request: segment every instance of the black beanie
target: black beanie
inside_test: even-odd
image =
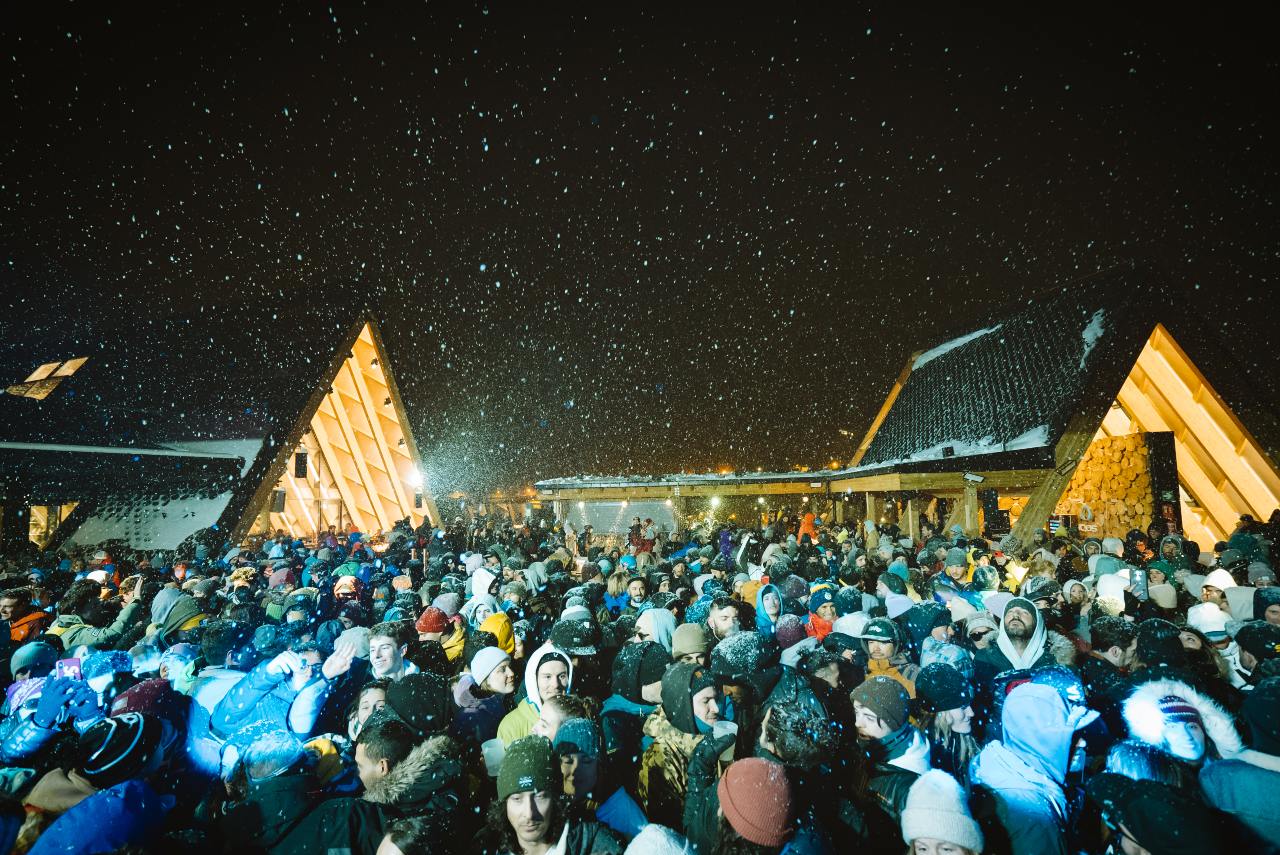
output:
[[[710,669],[691,663],[677,663],[667,670],[663,678],[661,695],[663,711],[671,724],[679,730],[690,735],[698,735],[698,729],[692,701],[693,695],[708,685],[715,685],[715,679]]]
[[[143,771],[161,749],[163,727],[157,718],[149,714],[130,712],[100,720],[86,730],[78,742],[76,766],[85,780],[99,789],[105,789],[133,778]]]
[[[409,675],[391,683],[386,690],[386,707],[412,730],[419,739],[443,732],[451,725],[455,710],[449,680],[431,671]]]
[[[624,645],[616,656],[612,671],[612,687],[614,692],[635,703],[645,703],[641,694],[642,687],[661,680],[671,660],[665,649],[658,642],[649,642]]]
[[[915,685],[918,700],[922,708],[930,712],[938,712],[966,707],[972,702],[972,690],[963,675],[951,665],[935,661],[921,669],[917,677]]]
[[[880,575],[879,580],[883,582],[888,590],[892,593],[903,595],[907,595],[907,588],[906,581],[896,574],[892,573],[886,571]]]

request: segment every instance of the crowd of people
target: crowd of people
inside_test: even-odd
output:
[[[1280,596],[1271,557],[1280,511],[1265,523],[1245,517],[1228,540],[1207,548],[1157,528],[1099,540],[1048,531],[1009,553],[992,539],[926,526],[917,541],[890,525],[831,525],[812,513],[746,528],[708,525],[677,538],[656,537],[648,521],[609,549],[602,538],[556,525],[398,527],[374,544],[356,531],[304,541],[282,534],[252,547],[204,540],[181,558],[105,548],[84,555],[40,553],[0,558],[0,644],[6,693],[0,716],[0,852],[29,853],[513,853],[519,855],[711,853],[1192,853],[1280,851]]]

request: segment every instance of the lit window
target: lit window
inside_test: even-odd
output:
[[[63,378],[71,376],[87,362],[88,357],[78,357],[69,360],[42,364],[22,383],[7,387],[6,392],[12,395],[43,400],[51,394]]]

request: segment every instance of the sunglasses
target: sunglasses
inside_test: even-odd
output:
[[[979,641],[992,633],[991,629],[986,631],[979,631],[968,634],[969,639],[976,642]]]

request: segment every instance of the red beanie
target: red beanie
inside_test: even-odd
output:
[[[435,607],[428,607],[417,620],[415,624],[417,631],[422,633],[439,632],[445,632],[449,624],[449,619],[443,610]]]
[[[792,834],[792,793],[784,768],[779,764],[759,758],[746,758],[732,763],[721,778],[717,788],[722,813],[736,832],[749,842],[768,847],[781,847]]]

